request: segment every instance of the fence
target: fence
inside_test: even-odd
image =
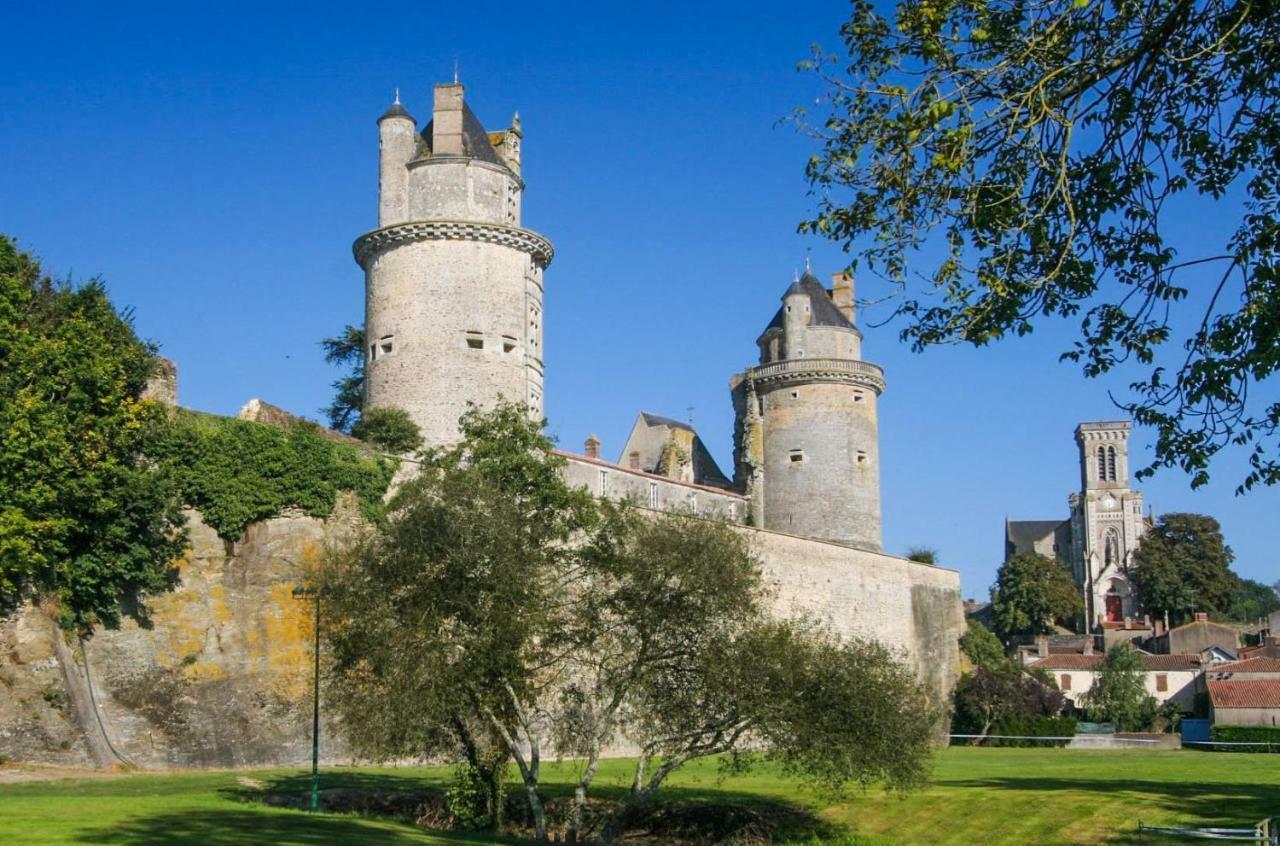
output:
[[[1261,821],[1251,828],[1199,827],[1169,827],[1147,826],[1139,822],[1138,831],[1140,835],[1155,834],[1186,839],[1193,839],[1227,841],[1256,844],[1254,846],[1280,846],[1280,818],[1269,818]]]

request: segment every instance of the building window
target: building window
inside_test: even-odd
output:
[[[867,464],[868,458],[866,451],[859,450],[857,451],[856,460],[858,465],[863,465]]]
[[[376,360],[377,356],[377,346],[378,345],[374,344],[369,346],[369,358],[372,362],[372,360]]]
[[[1117,478],[1116,465],[1116,456],[1114,447],[1107,447],[1107,465],[1108,479],[1114,482]]]
[[[853,393],[853,401],[856,403],[862,403],[864,400],[864,396],[863,392],[859,390],[855,390]]]
[[[696,514],[697,512],[697,493],[690,493],[689,498],[689,504],[691,513]]]
[[[514,351],[517,345],[515,337],[503,335],[503,353],[510,353]]]
[[[651,482],[649,485],[649,508],[658,509],[659,499],[659,488],[657,482]]]
[[[604,470],[600,470],[598,473],[598,496],[605,497],[608,493],[608,484],[609,480],[608,471]]]
[[[1168,692],[1168,683],[1167,674],[1157,674],[1155,678],[1156,692]]]
[[[1097,449],[1097,476],[1100,481],[1106,481],[1106,460],[1104,447],[1100,446]]]
[[[804,454],[802,449],[792,449],[789,454],[790,461],[794,463],[804,462]]]
[[[484,349],[484,342],[482,333],[474,330],[468,330],[466,334],[466,343],[469,348],[474,349]]]
[[[1071,691],[1072,678],[1070,674],[1064,674],[1061,675],[1060,682],[1060,689],[1063,691]]]
[[[390,354],[393,350],[394,336],[389,335],[381,337],[378,343],[379,353],[384,354]]]

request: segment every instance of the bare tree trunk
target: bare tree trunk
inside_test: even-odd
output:
[[[597,771],[599,762],[599,745],[595,744],[588,759],[588,764],[575,787],[574,796],[574,803],[572,811],[567,843],[576,845],[584,822],[586,798],[587,791]]]
[[[53,640],[55,655],[58,661],[76,724],[84,740],[95,768],[111,768],[116,762],[100,723],[89,685],[65,639],[65,635],[54,619],[45,614],[53,630]]]

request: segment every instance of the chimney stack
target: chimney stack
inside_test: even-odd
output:
[[[1083,651],[1083,655],[1093,655],[1095,650],[1094,639],[1094,635],[1088,633],[1084,642]]]
[[[434,92],[432,138],[432,156],[465,156],[463,138],[463,100],[464,88],[460,83],[435,85]]]
[[[834,303],[841,312],[851,323],[855,322],[853,279],[852,275],[847,272],[841,272],[832,275],[832,299]]]
[[[1039,635],[1036,642],[1037,652],[1037,656],[1040,658],[1047,658],[1049,655],[1049,640],[1047,635]]]
[[[639,451],[632,451],[629,455],[629,467],[633,470],[639,470],[641,466],[640,453]]]
[[[601,442],[595,434],[590,434],[586,440],[584,446],[584,453],[586,457],[593,459],[599,459],[600,448]]]

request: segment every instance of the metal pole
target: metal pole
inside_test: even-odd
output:
[[[318,765],[319,719],[319,682],[320,658],[321,590],[315,590],[315,621],[313,684],[312,775],[310,805],[310,809],[313,814],[318,811],[319,779]]]

